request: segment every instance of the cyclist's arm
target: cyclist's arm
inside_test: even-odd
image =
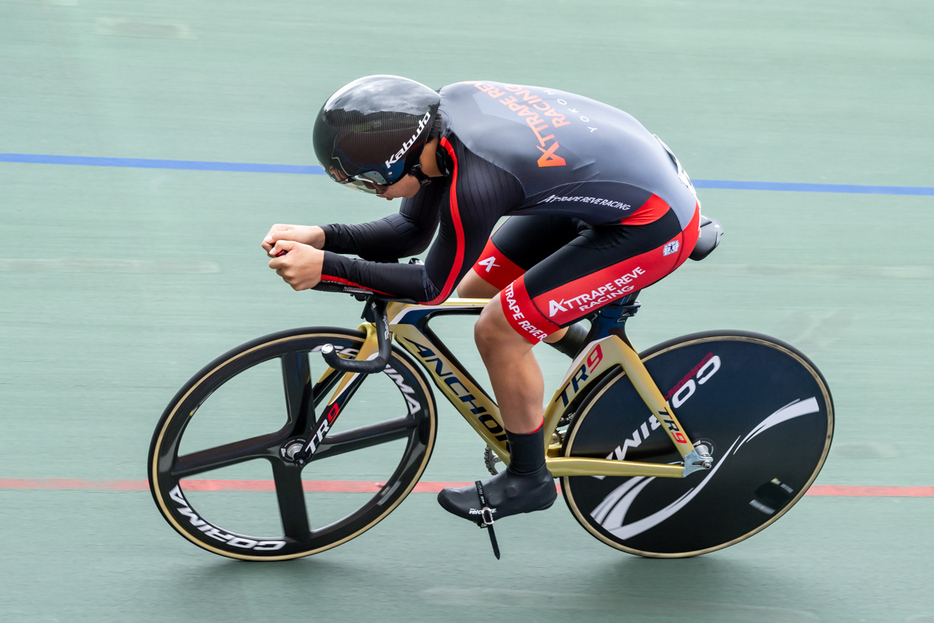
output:
[[[441,200],[445,184],[425,186],[414,198],[404,200],[399,212],[375,221],[359,224],[332,224],[323,226],[325,241],[324,250],[342,254],[354,254],[368,260],[385,262],[419,254],[428,247],[438,225]]]
[[[263,248],[269,253],[277,242],[281,240],[293,241],[312,246],[319,249],[323,248],[325,241],[323,229],[321,227],[284,224],[275,224],[266,235],[262,243]]]
[[[440,302],[449,296],[460,279],[471,267],[479,256],[499,217],[522,203],[524,195],[520,184],[513,176],[467,152],[459,154],[462,161],[455,188],[453,184],[436,185],[443,191],[437,198],[440,203],[440,228],[438,236],[428,254],[424,265],[381,264],[373,262],[357,261],[331,253],[325,252],[322,278],[359,285],[386,294],[431,303]],[[423,200],[421,192],[413,201]]]

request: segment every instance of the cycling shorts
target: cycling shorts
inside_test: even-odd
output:
[[[512,216],[491,237],[473,269],[480,277],[500,290],[500,298],[506,318],[514,329],[534,344],[561,328],[589,315],[600,307],[661,280],[684,262],[693,250],[698,238],[700,210],[697,204],[692,220],[684,229],[670,207],[660,218],[646,224],[630,225],[624,223],[602,226],[592,226],[572,217],[557,215],[534,215]]]

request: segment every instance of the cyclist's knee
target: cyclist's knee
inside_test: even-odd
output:
[[[484,357],[494,345],[495,339],[495,326],[488,311],[490,304],[482,312],[474,326],[474,337],[479,353]]]
[[[506,318],[498,297],[494,297],[484,309],[477,321],[474,330],[475,341],[482,357],[486,358],[517,338],[522,339],[511,326]]]

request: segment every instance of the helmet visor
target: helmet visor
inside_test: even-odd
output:
[[[375,194],[377,195],[384,194],[389,187],[389,185],[381,185],[366,179],[349,178],[345,181],[339,182],[342,184],[353,189],[370,194]]]
[[[381,194],[385,192],[390,185],[380,173],[376,171],[367,171],[353,176],[349,176],[341,170],[331,167],[329,173],[334,180],[341,184],[368,194]]]

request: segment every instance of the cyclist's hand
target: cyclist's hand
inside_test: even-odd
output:
[[[269,253],[272,258],[269,263],[269,267],[274,270],[287,283],[295,290],[310,289],[320,282],[324,256],[324,252],[309,245],[289,240],[280,240],[270,248]]]
[[[319,249],[323,248],[325,240],[324,232],[322,228],[317,226],[307,226],[283,224],[277,224],[272,227],[263,240],[262,246],[272,258],[276,255],[270,252],[275,245],[279,240],[293,241],[312,246]]]

